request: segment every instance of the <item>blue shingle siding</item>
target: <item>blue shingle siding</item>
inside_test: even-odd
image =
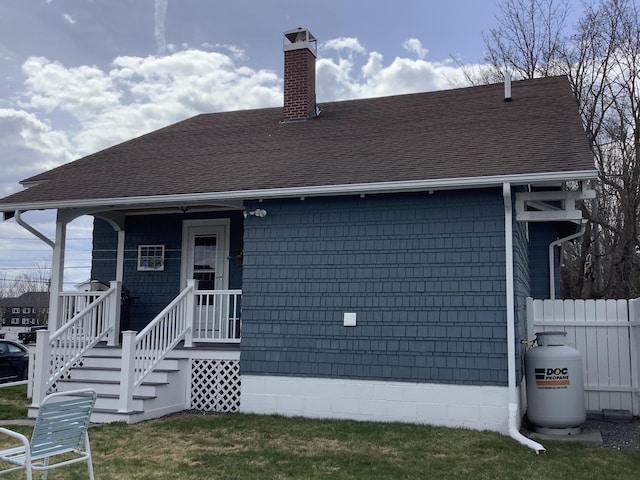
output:
[[[243,213],[235,211],[203,214],[191,214],[132,216],[126,217],[125,234],[125,257],[123,287],[129,291],[131,301],[129,314],[123,315],[123,327],[140,330],[178,295],[180,288],[180,282],[182,227],[184,220],[211,218],[231,218],[230,237],[230,254],[242,249]],[[92,264],[92,278],[107,283],[115,278],[115,269],[117,238],[111,226],[102,220],[96,219],[94,223],[94,256]],[[158,244],[165,245],[165,262],[163,271],[137,271],[138,246],[142,244]],[[234,261],[229,261],[229,278],[230,288],[241,288],[242,280],[242,268]]]
[[[91,268],[91,279],[100,281],[107,283],[115,279],[116,271],[116,259],[117,235],[113,228],[105,221],[99,218],[94,218],[93,235],[92,265]]]
[[[548,252],[549,245],[558,238],[557,226],[550,223],[532,223],[530,226],[530,238],[529,254],[531,261],[531,297],[538,299],[545,299],[550,298],[549,267]],[[556,247],[555,258],[556,286],[559,285],[558,280],[559,269],[558,254],[558,250]]]
[[[499,189],[478,190],[356,197],[266,200],[246,208],[264,208],[269,213],[263,218],[249,217],[245,222],[244,240],[242,374],[331,377],[469,384],[507,385],[503,199]],[[357,327],[343,327],[344,312],[357,313]]]

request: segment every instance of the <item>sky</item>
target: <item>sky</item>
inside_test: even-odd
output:
[[[291,0],[1,0],[0,11],[0,198],[22,189],[19,180],[197,114],[282,105],[283,32],[299,27],[308,28],[318,41],[317,78],[317,102],[329,101],[435,90],[461,86],[462,78],[455,58],[469,65],[481,60],[484,34],[496,24],[497,0],[325,0],[312,2]],[[24,272],[40,271],[51,258],[51,248],[11,220],[0,223],[0,278],[12,279]],[[83,216],[68,225],[65,290],[89,278],[92,218]],[[26,212],[23,219],[54,239],[54,212]]]

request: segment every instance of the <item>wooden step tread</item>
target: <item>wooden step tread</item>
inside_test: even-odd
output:
[[[80,369],[84,370],[105,371],[115,371],[120,372],[121,369],[117,367],[90,366],[81,365],[83,366],[76,366],[71,368],[71,370],[80,370]],[[153,370],[153,372],[170,373],[174,372],[178,372],[181,370],[179,369],[157,368]]]
[[[145,412],[138,410],[134,410],[126,412],[120,412],[119,410],[115,409],[110,409],[94,408],[93,411],[95,413],[118,415],[124,416],[125,415],[130,416],[135,415],[142,414]]]
[[[143,401],[148,400],[152,400],[158,398],[157,396],[153,395],[144,395],[134,394],[133,399],[136,400],[141,400]],[[107,399],[115,399],[119,398],[119,395],[117,394],[97,393],[97,397],[98,399],[102,398]],[[75,395],[69,395],[69,397],[73,397]]]
[[[106,380],[84,379],[61,379],[56,383],[64,383],[68,382],[88,384],[116,385],[120,385],[120,380]],[[157,382],[143,381],[140,385],[149,386],[158,386],[169,385],[169,382]]]

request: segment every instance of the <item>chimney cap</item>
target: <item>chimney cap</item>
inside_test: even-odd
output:
[[[286,51],[307,48],[317,57],[317,40],[308,29],[300,27],[295,29],[287,31],[283,33],[284,37],[291,43],[288,44],[284,43],[283,50]]]

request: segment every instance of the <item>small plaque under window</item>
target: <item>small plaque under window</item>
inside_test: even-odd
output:
[[[164,271],[164,263],[165,245],[139,245],[138,258],[138,271]]]

